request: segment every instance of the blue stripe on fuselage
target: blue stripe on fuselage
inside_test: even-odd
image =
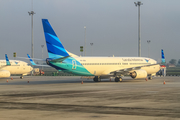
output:
[[[89,72],[82,64],[81,66],[81,63],[74,58],[71,57],[66,59],[61,63],[62,62],[49,62],[51,63],[50,66],[54,67],[58,70],[64,70],[62,71],[67,72],[72,73],[76,75],[89,76],[95,76]],[[75,61],[76,63],[75,69],[73,69],[73,66],[72,61]]]

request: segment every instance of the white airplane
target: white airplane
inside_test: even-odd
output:
[[[29,64],[23,61],[17,60],[10,60],[10,62],[7,56],[7,54],[5,54],[6,60],[0,60],[0,78],[6,78],[11,76],[11,74],[18,74],[22,75],[19,77],[22,79],[24,75],[28,75],[26,74],[33,70],[33,69],[32,67],[28,65]]]
[[[127,74],[131,76],[131,77],[135,79],[146,78],[152,79],[152,75],[159,71],[160,67],[160,66],[154,59],[143,57],[80,57],[69,52],[64,48],[61,42],[54,31],[47,19],[42,19],[42,23],[43,25],[46,42],[49,58],[46,59],[46,63],[51,66],[59,70],[70,73],[82,76],[95,76],[93,80],[96,82],[101,81],[102,78],[112,76],[115,77],[115,82],[122,81],[122,76]]]

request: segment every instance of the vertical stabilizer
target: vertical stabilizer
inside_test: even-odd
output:
[[[161,59],[162,59],[161,63],[164,64],[166,63],[165,60],[164,52],[162,48],[161,51]]]
[[[8,58],[7,54],[5,54],[6,61],[6,65],[11,65]]]
[[[44,32],[45,37],[46,41],[47,48],[48,52],[49,58],[56,59],[63,57],[69,56],[68,52],[66,51],[61,42],[54,31],[47,19],[42,19],[42,21]]]
[[[29,54],[27,54],[28,57],[31,63],[31,65],[36,65],[32,59],[31,58]]]

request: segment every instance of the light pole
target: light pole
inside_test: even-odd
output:
[[[41,45],[42,49],[42,60],[43,58],[43,49],[44,45]],[[43,67],[42,65],[42,69],[43,71]]]
[[[138,57],[141,57],[141,47],[140,34],[140,5],[143,5],[143,2],[142,4],[139,0],[137,3],[135,1],[134,3],[137,8],[138,5]]]
[[[92,51],[91,55],[93,55],[93,43],[90,43],[92,49],[91,53]]]
[[[147,39],[148,47],[148,58],[149,56],[149,43],[152,41],[148,40]]]
[[[34,58],[34,52],[33,48],[34,50],[33,37],[33,15],[35,14],[33,10],[33,0],[32,1],[32,11],[30,12],[28,12],[31,17],[31,42],[32,40],[31,45],[31,57]],[[31,75],[33,75],[33,71],[32,70]],[[33,69],[33,66],[32,67]]]
[[[32,36],[31,37],[32,41],[31,46],[32,44],[31,53],[31,57],[34,58],[34,54],[33,47],[34,49],[33,42],[33,15],[35,14],[34,11],[30,11],[32,12],[28,12],[31,17],[31,32]]]
[[[85,30],[85,41],[84,45],[85,43],[84,48],[85,48],[84,52],[84,56],[86,56],[86,26],[84,26]]]

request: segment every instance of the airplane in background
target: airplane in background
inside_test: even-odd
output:
[[[166,64],[165,66],[166,63],[163,49],[161,49],[161,59],[160,70],[155,74],[157,75],[164,76],[165,78],[166,74]]]
[[[29,60],[31,65],[34,66],[39,66],[44,67],[42,66],[47,67],[51,67],[48,65],[42,65],[34,63],[35,62],[31,59],[33,59],[41,61],[47,61],[44,59],[31,58],[29,54],[27,54]],[[21,57],[19,58],[23,58],[25,57]],[[27,59],[26,57],[25,59]]]
[[[132,78],[137,79],[145,78],[152,79],[152,75],[159,71],[160,67],[160,65],[154,59],[143,57],[85,57],[80,57],[67,51],[64,47],[54,31],[47,19],[42,19],[42,21],[44,32],[46,43],[49,58],[46,59],[46,63],[51,66],[59,70],[77,75],[84,76],[95,76],[93,80],[96,82],[101,81],[103,78],[112,76],[115,77],[115,82],[123,81],[122,80],[122,76],[126,75],[127,74],[131,76]]]
[[[161,64],[164,65],[166,63],[164,53],[163,49],[161,49]]]
[[[6,53],[5,56],[6,60],[0,60],[0,78],[6,78],[11,76],[11,74],[20,74],[20,78],[22,79],[24,75],[26,75],[31,71],[34,69],[32,67],[28,65],[29,64],[23,61],[17,60],[10,60],[10,62]]]

